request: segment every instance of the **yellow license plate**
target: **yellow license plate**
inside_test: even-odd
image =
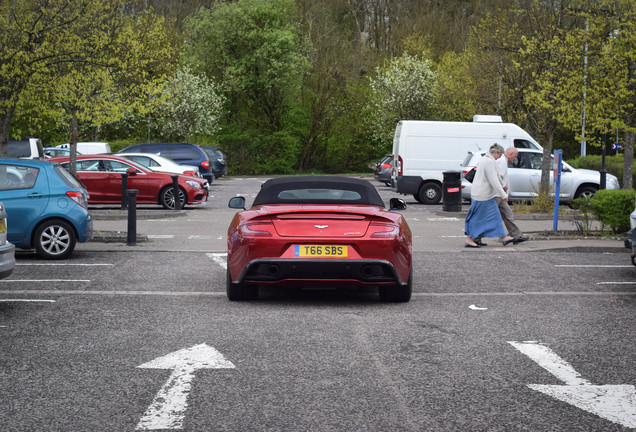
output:
[[[294,255],[297,257],[348,257],[348,246],[342,245],[294,245]]]

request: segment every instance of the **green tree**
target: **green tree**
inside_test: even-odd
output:
[[[146,106],[147,96],[163,79],[170,67],[175,64],[177,51],[169,43],[163,28],[163,21],[149,10],[127,11],[116,0],[105,6],[100,15],[100,21],[95,24],[89,45],[91,49],[90,55],[83,60],[59,64],[54,70],[55,75],[59,77],[52,87],[46,79],[39,83],[43,90],[48,92],[61,111],[60,122],[68,126],[71,155],[70,170],[74,173],[77,142],[79,138],[79,122],[87,123],[95,127],[121,120],[127,111],[135,110],[144,114],[149,108]]]
[[[7,156],[7,146],[12,118],[18,103],[23,93],[35,79],[51,76],[51,68],[62,63],[73,61],[79,58],[85,59],[91,50],[90,44],[85,43],[84,37],[90,39],[94,26],[94,21],[99,22],[103,2],[96,0],[25,0],[17,1],[1,0],[0,5],[0,89],[0,156]]]
[[[265,172],[289,172],[296,168],[301,150],[302,133],[298,129],[304,121],[300,107],[302,77],[308,67],[306,48],[299,31],[296,6],[292,0],[241,0],[230,3],[217,3],[209,9],[201,9],[186,21],[188,36],[183,61],[197,72],[201,72],[219,84],[220,93],[225,97],[225,111],[228,115],[223,121],[221,133],[218,137],[230,159],[239,152],[238,146],[248,146],[250,151],[239,151],[246,158],[232,163],[240,170],[243,166],[246,172],[252,172],[256,169]]]
[[[560,121],[559,112],[563,109],[564,101],[557,96],[557,90],[562,84],[564,74],[570,69],[571,65],[559,50],[568,34],[580,23],[571,16],[567,7],[570,2],[566,0],[545,2],[536,0],[528,0],[496,10],[480,23],[475,34],[475,48],[489,54],[495,61],[481,74],[493,83],[498,78],[499,83],[497,108],[507,119],[524,125],[538,136],[544,150],[540,190],[545,191],[549,190],[549,175],[552,168],[551,164],[552,142]],[[487,56],[483,62],[489,63]],[[507,23],[503,27],[499,23]]]
[[[186,22],[189,36],[183,61],[198,71],[202,71],[219,84],[226,97],[232,121],[249,128],[258,128],[272,133],[281,129],[281,120],[299,94],[302,76],[308,65],[295,19],[296,13],[294,2],[290,0],[241,0],[231,3],[218,3],[210,9],[201,9]]]
[[[369,158],[369,153],[374,153],[371,142],[362,123],[365,115],[364,104],[368,95],[368,83],[365,75],[375,64],[376,54],[360,35],[355,14],[348,0],[298,1],[303,31],[309,41],[308,59],[311,66],[303,76],[302,93],[302,109],[305,122],[301,127],[303,149],[298,164],[298,170],[305,171],[315,169],[328,172],[350,169],[352,165]]]
[[[602,133],[612,135],[617,129],[625,132],[623,179],[623,188],[631,189],[633,185],[634,134],[636,130],[636,19],[636,1],[632,0],[582,2],[574,12],[580,21],[586,23],[575,31],[571,31],[563,42],[554,48],[561,57],[568,59],[571,67],[565,70],[561,78],[561,85],[557,92],[557,97],[564,101],[560,115],[563,122],[575,130],[579,124],[581,111],[584,103],[586,114],[586,128],[597,133],[586,137],[593,145],[600,146]]]

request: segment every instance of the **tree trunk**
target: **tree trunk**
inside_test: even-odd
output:
[[[70,126],[70,130],[69,145],[70,149],[69,172],[74,176],[76,176],[77,146],[78,138],[79,135],[78,130],[78,121],[77,116],[75,112],[73,112]]]
[[[9,106],[6,111],[0,114],[0,158],[6,158],[8,155],[8,144],[10,132],[10,125],[13,114],[15,107],[13,106]]]
[[[556,126],[551,124],[545,126],[544,130],[543,155],[541,170],[541,174],[540,193],[544,192],[549,194],[550,188],[550,174],[553,168],[552,159],[551,154],[552,156],[553,138]]]
[[[633,181],[632,183],[633,175],[634,149],[634,139],[635,137],[634,132],[626,132],[625,137],[624,157],[623,176],[623,189],[629,190],[633,188]]]

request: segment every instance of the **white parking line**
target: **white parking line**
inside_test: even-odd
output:
[[[87,263],[81,264],[83,263],[16,263],[16,266],[114,266],[114,264],[100,263],[91,264]]]
[[[225,270],[226,268],[227,270],[227,253],[207,253],[206,255],[211,258],[211,259]]]
[[[555,265],[555,267],[579,268],[629,268],[634,267],[631,265],[599,265],[593,264],[589,265],[579,264],[575,264],[573,265]]]
[[[636,281],[623,281],[613,282],[609,281],[611,282],[598,282],[595,284],[600,285],[623,285],[636,284]]]
[[[55,300],[54,300],[34,299],[0,299],[0,302],[43,302],[54,303],[57,301]]]
[[[176,236],[172,235],[148,235],[146,236],[150,239],[172,239]]]
[[[62,279],[1,279],[0,283],[15,283],[26,282],[30,283],[35,282],[46,282],[44,283],[53,282],[75,282],[88,283],[92,280],[84,280]]]

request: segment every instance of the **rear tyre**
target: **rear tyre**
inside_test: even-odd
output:
[[[391,302],[409,302],[411,298],[412,294],[412,267],[409,273],[409,277],[406,285],[397,284],[390,286],[381,286],[379,290],[380,301]]]
[[[75,232],[71,226],[65,221],[53,219],[45,222],[39,226],[35,232],[33,239],[35,249],[42,258],[54,260],[67,258],[74,250],[77,241]]]
[[[416,198],[420,203],[425,204],[438,204],[441,200],[442,196],[442,192],[441,187],[436,183],[430,182],[422,185],[419,190],[418,195]]]
[[[171,209],[171,210],[175,208],[175,203],[173,186],[171,185],[166,187],[160,192],[159,201],[162,206],[166,209]],[[180,208],[183,209],[186,204],[186,195],[184,190],[180,186],[179,188]]]
[[[251,285],[247,284],[233,283],[230,273],[229,265],[226,272],[226,293],[229,300],[234,301],[256,300],[258,296],[258,285]]]

